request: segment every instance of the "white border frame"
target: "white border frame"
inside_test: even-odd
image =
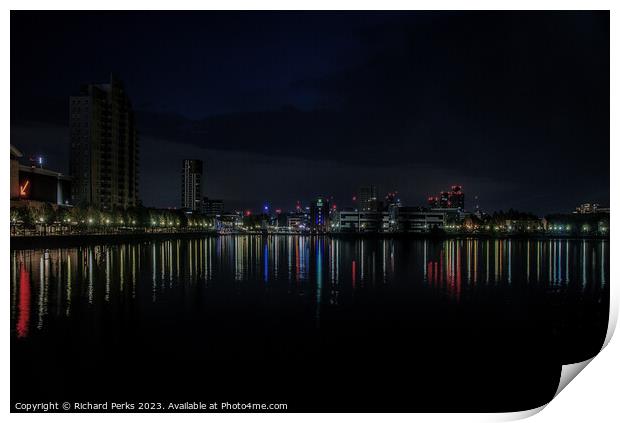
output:
[[[515,413],[479,414],[276,414],[175,414],[173,418],[203,422],[207,419],[220,422],[252,421],[263,422],[289,422],[293,416],[296,421],[313,422],[317,419],[335,421],[354,419],[356,423],[373,422],[378,418],[396,422],[409,422],[413,420],[432,421],[499,421],[523,418],[545,410],[533,418],[544,421],[582,422],[587,419],[595,422],[620,421],[620,409],[617,398],[620,375],[618,363],[620,356],[619,341],[610,339],[617,322],[620,290],[616,288],[615,277],[618,273],[619,255],[614,248],[610,248],[612,265],[610,279],[611,303],[609,328],[604,350],[597,356],[583,373],[546,407]],[[618,45],[618,31],[615,26],[620,22],[613,7],[618,2],[604,1],[567,1],[533,0],[495,2],[491,1],[404,1],[384,0],[380,2],[364,0],[330,1],[324,0],[288,2],[283,0],[231,0],[224,2],[207,2],[195,0],[177,0],[173,2],[154,0],[147,2],[110,0],[85,3],[74,0],[62,0],[53,2],[37,0],[20,2],[11,0],[7,2],[9,9],[35,9],[48,10],[52,4],[55,9],[126,10],[152,9],[189,10],[211,9],[216,10],[255,10],[262,8],[269,10],[485,10],[610,10],[611,31],[610,48],[611,83],[610,140],[618,139]],[[1,390],[3,400],[1,405],[3,413],[9,413],[9,347],[10,337],[9,324],[4,324],[2,334],[3,347],[0,360],[3,370]],[[107,414],[10,414],[11,420],[28,421],[34,419],[48,419],[62,421],[82,421],[86,418],[93,421],[107,421],[111,416]],[[10,138],[10,67],[5,65],[1,69],[3,77],[1,125]],[[10,58],[10,13],[8,9],[3,16],[2,35],[2,57]],[[620,209],[617,184],[611,183],[611,194],[612,222],[616,211]],[[0,305],[8,316],[9,291],[6,286],[2,291]],[[114,414],[113,419],[128,420],[143,418],[143,414]],[[5,204],[1,210],[4,221],[9,222],[9,199],[3,196]],[[155,421],[168,421],[171,416],[164,414],[150,414],[147,419]],[[620,159],[618,147],[610,143],[611,162]],[[619,181],[620,171],[615,167],[610,166],[611,182]],[[7,275],[9,271],[8,260],[1,260],[0,275]],[[3,237],[2,244],[7,258],[10,243],[8,237]],[[8,160],[0,163],[6,176],[9,172]],[[616,245],[617,232],[612,230],[613,245]],[[568,370],[573,373],[577,365]]]

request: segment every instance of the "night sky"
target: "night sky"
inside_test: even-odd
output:
[[[335,204],[347,206],[360,185],[374,183],[381,194],[396,189],[405,205],[423,205],[427,196],[455,184],[464,185],[467,209],[473,209],[475,195],[483,211],[514,208],[539,213],[570,211],[581,202],[609,203],[609,12],[532,12],[413,12],[409,13],[261,12],[98,12],[11,12],[11,142],[27,155],[44,154],[48,167],[67,173],[69,152],[69,96],[78,93],[81,83],[105,83],[113,72],[124,82],[135,109],[140,138],[141,199],[146,206],[179,207],[182,158],[197,158],[205,161],[206,185],[202,194],[224,200],[227,208],[259,208],[266,200],[275,208],[293,209],[296,199],[305,203],[318,194],[333,196]]]

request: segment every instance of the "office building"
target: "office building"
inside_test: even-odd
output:
[[[389,227],[389,215],[387,212],[373,211],[362,211],[347,209],[336,212],[333,220],[331,228],[332,231],[345,233],[349,232],[364,233],[370,233],[385,232]]]
[[[243,218],[241,212],[231,212],[227,213],[223,213],[216,217],[215,221],[216,229],[221,230],[237,230],[243,226]]]
[[[202,184],[203,164],[201,160],[183,159],[182,174],[182,184],[181,207],[188,210],[195,211],[201,211],[202,193]]]
[[[219,199],[209,199],[208,197],[204,197],[201,207],[201,213],[210,216],[218,216],[223,214],[224,210],[224,204],[223,200]]]
[[[444,218],[444,224],[457,224],[463,221],[467,214],[463,212],[461,208],[445,207],[439,207],[437,208],[430,208],[430,212],[443,214]]]
[[[300,206],[296,210],[296,211],[288,213],[286,216],[286,225],[289,229],[294,230],[303,230],[309,228],[310,217],[309,213]]]
[[[399,206],[394,205],[389,207],[389,231],[394,232],[417,233],[428,232],[435,229],[442,229],[445,225],[445,214],[440,211],[428,211],[419,207]]]
[[[70,97],[70,173],[72,177],[72,198],[74,204],[85,204],[106,209],[117,207],[125,208],[139,205],[138,134],[135,125],[133,109],[122,83],[112,75],[110,82],[102,84],[89,84],[82,86],[79,95]]]

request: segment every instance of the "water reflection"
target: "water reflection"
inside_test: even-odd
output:
[[[443,300],[458,303],[470,301],[478,289],[525,289],[532,286],[548,292],[572,292],[595,297],[602,296],[609,277],[609,241],[567,240],[505,240],[451,239],[443,241],[382,239],[378,240],[362,239],[344,240],[319,237],[272,236],[225,236],[213,238],[63,249],[12,251],[11,256],[11,319],[12,335],[20,339],[34,336],[46,330],[50,319],[79,319],[98,310],[102,305],[137,304],[149,303],[153,307],[162,306],[180,292],[190,298],[221,286],[234,285],[236,296],[250,291],[259,300],[272,304],[283,304],[298,298],[312,306],[315,324],[320,327],[325,307],[338,307],[356,300],[358,294],[400,289],[404,286],[414,286]],[[213,295],[221,295],[224,301],[228,298],[220,291],[213,291]]]

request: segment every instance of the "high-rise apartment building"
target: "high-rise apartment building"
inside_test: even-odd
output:
[[[201,211],[202,195],[202,184],[203,164],[202,160],[187,159],[183,160],[182,178],[181,207],[188,210],[197,211]]]
[[[122,83],[112,75],[110,82],[103,84],[88,84],[82,86],[79,95],[70,97],[70,173],[73,179],[71,196],[73,204],[85,204],[106,209],[117,207],[125,208],[135,206],[139,204],[138,139],[132,106]]]
[[[325,231],[329,226],[329,214],[330,210],[329,205],[329,200],[325,197],[319,196],[312,202],[311,207],[310,213],[311,217],[311,227],[318,231]]]
[[[377,199],[377,195],[376,186],[370,185],[360,187],[359,192],[359,211],[376,211],[378,206]]]

